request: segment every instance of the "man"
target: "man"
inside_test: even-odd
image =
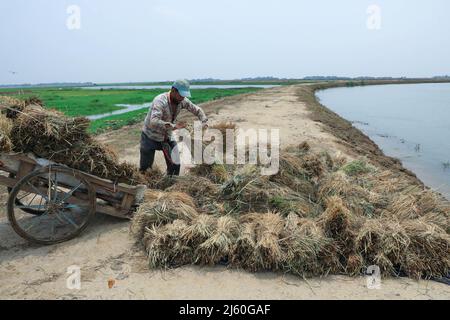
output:
[[[178,129],[184,128],[185,124],[179,123],[175,124],[176,119],[181,109],[185,109],[196,115],[203,124],[203,128],[207,128],[207,118],[203,110],[191,102],[188,98],[191,97],[188,80],[176,80],[173,84],[169,92],[161,94],[154,98],[153,102],[145,119],[141,135],[140,152],[140,171],[143,172],[152,167],[156,150],[163,151],[167,167],[167,175],[179,175],[180,169],[180,164],[171,157],[172,150],[176,147],[176,141],[172,140],[172,131]]]

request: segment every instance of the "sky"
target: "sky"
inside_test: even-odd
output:
[[[229,0],[223,1],[197,0],[0,0],[0,84],[67,82],[93,82],[100,83],[154,81],[172,80],[178,78],[196,79],[203,78],[233,79],[246,77],[269,76],[284,78],[300,78],[311,75],[421,77],[450,74],[450,1],[446,0],[308,0]]]

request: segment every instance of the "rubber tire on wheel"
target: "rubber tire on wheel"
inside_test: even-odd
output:
[[[49,167],[44,167],[34,171],[21,179],[12,189],[8,198],[7,209],[8,219],[12,227],[17,234],[23,238],[31,242],[44,245],[49,245],[64,242],[74,238],[80,234],[88,225],[96,211],[96,194],[94,189],[86,180],[79,171],[71,169],[67,167],[58,165],[52,165],[51,168],[63,173],[71,175],[80,180],[88,189],[88,197],[89,209],[88,216],[83,225],[67,236],[54,240],[43,240],[34,238],[24,231],[19,225],[16,220],[14,212],[15,199],[18,193],[25,184],[31,179],[39,175],[49,172]]]

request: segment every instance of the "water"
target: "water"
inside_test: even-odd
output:
[[[400,159],[405,167],[413,171],[426,184],[450,199],[450,84],[412,84],[410,85],[391,85],[328,89],[318,92],[317,95],[321,103],[348,120],[370,137],[387,155]]]
[[[151,103],[146,103],[142,104],[133,105],[129,104],[116,104],[115,106],[121,107],[123,109],[116,110],[111,112],[100,114],[88,116],[86,117],[91,120],[95,120],[107,117],[113,115],[121,114],[136,110],[142,109],[144,108],[148,109],[150,107]]]
[[[101,86],[81,87],[81,89],[87,89],[96,90],[105,89],[103,90],[112,89],[125,89],[129,90],[130,89],[134,90],[151,89],[169,89],[172,87],[169,85],[133,85],[127,86],[113,85],[108,86]],[[249,88],[268,88],[277,87],[280,85],[191,85],[190,88],[193,89],[206,89],[210,88],[221,89],[226,89]]]

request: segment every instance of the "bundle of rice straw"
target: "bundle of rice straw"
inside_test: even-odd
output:
[[[164,268],[175,267],[187,264],[192,263],[193,251],[192,247],[188,246],[182,238],[183,235],[187,227],[186,221],[178,219],[172,222],[158,226],[154,225],[145,228],[145,234],[143,237],[143,243],[149,258],[149,266],[152,268]]]
[[[10,137],[11,132],[12,128],[12,121],[5,116],[4,114],[0,113],[0,152],[5,152],[7,153],[12,151],[13,146]]]
[[[282,236],[281,245],[285,253],[282,267],[284,271],[293,273],[303,277],[307,275],[319,275],[329,273],[331,265],[324,264],[323,258],[327,256],[329,261],[333,261],[333,251],[331,247],[332,239],[326,237],[323,230],[311,219],[300,218],[294,214],[290,214],[286,219]]]
[[[258,172],[258,168],[254,166],[245,166],[234,174],[232,178],[222,185],[221,196],[226,202],[230,210],[234,212],[249,212],[254,211],[259,212],[262,210],[272,209],[285,214],[293,211],[303,215],[307,215],[313,213],[315,209],[308,197],[296,192],[290,188],[281,186],[271,181],[269,176],[261,176]]]
[[[401,220],[367,220],[360,230],[356,239],[356,245],[368,264],[375,264],[379,265],[385,275],[398,275],[402,273],[414,278],[429,277],[446,275],[449,271],[450,265],[449,248],[450,250],[450,238],[447,232],[441,228],[433,224],[425,222],[419,219]]]
[[[416,219],[432,212],[440,213],[442,217],[448,216],[450,212],[448,202],[429,190],[416,190],[418,191],[405,193],[406,192],[397,193],[393,198],[386,210],[386,214],[392,215],[400,219]]]
[[[348,209],[344,204],[341,198],[333,196],[326,199],[326,209],[320,217],[320,223],[324,230],[326,235],[334,240],[339,251],[341,261],[345,262],[349,255],[352,254],[355,246],[355,241],[354,224],[356,224],[356,217],[353,217]]]
[[[210,237],[198,246],[195,252],[195,262],[197,263],[213,265],[223,261],[229,261],[233,251],[236,240],[240,230],[238,220],[229,215],[225,215],[216,219],[216,226]]]
[[[204,177],[210,180],[215,183],[223,183],[228,180],[231,173],[232,175],[233,166],[223,164],[219,164],[215,163],[216,164],[201,164],[197,165],[189,170],[189,174],[200,177]]]
[[[256,226],[256,222],[245,222],[241,224],[241,231],[237,239],[233,249],[233,253],[231,259],[231,263],[233,266],[241,268],[254,272],[259,270],[256,259],[255,255],[256,251],[256,231],[255,233]]]
[[[199,215],[195,207],[193,199],[187,194],[179,192],[163,192],[152,190],[147,190],[144,196],[144,200],[137,210],[133,218],[131,226],[131,231],[138,239],[142,239],[145,229],[150,227],[153,225],[159,225],[171,222],[177,219],[181,220],[190,221]]]
[[[200,214],[191,220],[189,225],[185,229],[182,238],[186,243],[188,245],[196,249],[201,243],[203,243],[209,239],[217,229],[217,217],[207,214]]]
[[[310,175],[306,170],[302,168],[303,163],[300,158],[299,155],[285,152],[281,152],[279,160],[279,170],[277,174],[273,175],[270,179],[275,182],[282,184],[292,189],[297,192],[307,195],[309,197],[314,198],[314,194],[315,192],[313,183],[310,180]]]
[[[241,243],[245,240],[243,236],[247,237],[246,244],[249,250],[253,249],[253,255],[249,252],[242,252],[246,256],[251,256],[247,261],[235,256],[241,252],[237,247],[234,248],[234,256],[232,261],[240,261],[240,265],[246,269],[261,270],[279,270],[279,269],[284,258],[284,254],[282,250],[280,238],[284,225],[284,220],[279,214],[270,212],[266,213],[251,213],[244,215],[240,218],[240,221],[248,226],[252,225],[254,229],[254,239],[253,234],[249,234],[249,229],[246,235],[241,235],[239,243]]]
[[[215,184],[209,180],[203,177],[194,177],[190,175],[185,176],[174,177],[174,184],[165,190],[168,191],[175,191],[184,192],[190,195],[194,200],[196,204],[199,208],[207,207],[211,209],[213,208],[212,204],[213,205],[219,194],[219,185]]]
[[[7,96],[0,96],[0,111],[5,114],[7,118],[12,119],[14,119],[25,109],[26,103],[22,100]]]

